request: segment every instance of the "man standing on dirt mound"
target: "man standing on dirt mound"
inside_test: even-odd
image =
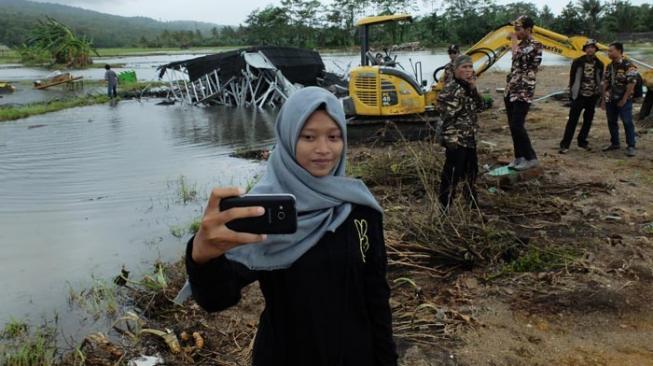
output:
[[[536,75],[542,60],[543,45],[532,38],[534,23],[530,17],[522,15],[513,22],[514,31],[511,35],[512,43],[512,63],[511,70],[507,77],[507,85],[505,89],[504,98],[510,130],[513,142],[515,159],[509,164],[510,168],[517,170],[527,170],[538,166],[539,162],[525,127],[525,122],[533,97],[536,84]]]
[[[602,150],[605,151],[620,150],[619,129],[618,121],[620,117],[623,123],[628,147],[626,153],[627,156],[632,157],[636,155],[636,139],[635,128],[632,115],[632,98],[634,93],[638,75],[636,66],[632,63],[623,57],[623,44],[618,42],[614,42],[609,45],[608,51],[608,55],[612,62],[608,65],[602,87],[604,97],[601,103],[601,108],[606,110],[608,125],[611,138],[611,144]]]
[[[560,153],[565,155],[568,151],[572,140],[581,114],[584,109],[583,118],[583,124],[578,136],[578,146],[583,149],[590,150],[589,145],[587,140],[592,123],[595,111],[601,92],[601,84],[603,76],[604,64],[595,56],[598,50],[597,43],[594,39],[588,39],[583,47],[584,55],[574,60],[571,67],[569,87],[571,100],[571,107],[563,138],[560,144]]]

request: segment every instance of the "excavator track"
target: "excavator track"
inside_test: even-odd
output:
[[[428,112],[420,114],[387,117],[383,116],[377,117],[367,117],[357,116],[347,119],[348,139],[350,143],[391,142],[406,140],[422,140],[431,138],[434,134],[437,123],[440,119],[437,113],[433,112]]]

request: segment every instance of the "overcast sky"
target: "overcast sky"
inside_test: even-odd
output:
[[[209,22],[224,25],[235,25],[243,23],[249,13],[258,8],[263,8],[270,4],[279,4],[281,0],[151,0],[35,0],[41,2],[59,3],[67,5],[76,6],[105,13],[126,16],[143,16],[165,21],[172,20],[191,20]],[[427,1],[417,0],[421,7],[415,14],[430,12],[433,3],[440,5],[447,2],[442,0],[435,1]],[[556,14],[567,4],[569,0],[547,0],[546,2]],[[637,5],[642,4],[651,0],[632,0],[631,3]],[[541,6],[542,1],[527,1]],[[498,3],[509,3],[511,0],[499,0]],[[324,4],[329,0],[322,0]]]

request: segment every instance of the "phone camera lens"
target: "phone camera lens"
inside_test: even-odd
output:
[[[281,221],[285,220],[286,216],[286,213],[281,211],[277,213],[277,218]]]

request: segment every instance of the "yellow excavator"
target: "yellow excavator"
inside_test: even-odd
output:
[[[436,82],[429,89],[418,71],[418,63],[413,66],[414,76],[398,68],[395,58],[380,53],[371,54],[369,44],[369,31],[372,26],[392,22],[409,21],[413,18],[407,14],[386,15],[360,19],[356,25],[361,28],[361,66],[351,70],[348,88],[349,95],[343,102],[347,114],[355,117],[359,124],[371,121],[429,121],[436,118],[434,110],[438,94],[444,86],[443,81]],[[488,34],[464,53],[473,57],[475,73],[479,77],[503,56],[511,50],[510,35],[513,31],[513,26],[509,24],[498,28]],[[532,37],[543,44],[545,51],[572,59],[583,56],[582,47],[588,38],[583,36],[568,37],[540,27],[535,26]],[[638,66],[640,74],[649,91],[653,88],[653,67],[626,55],[624,55]],[[607,46],[599,43],[597,55],[606,66],[610,61],[606,54]],[[649,92],[644,104],[653,102],[653,95]]]

